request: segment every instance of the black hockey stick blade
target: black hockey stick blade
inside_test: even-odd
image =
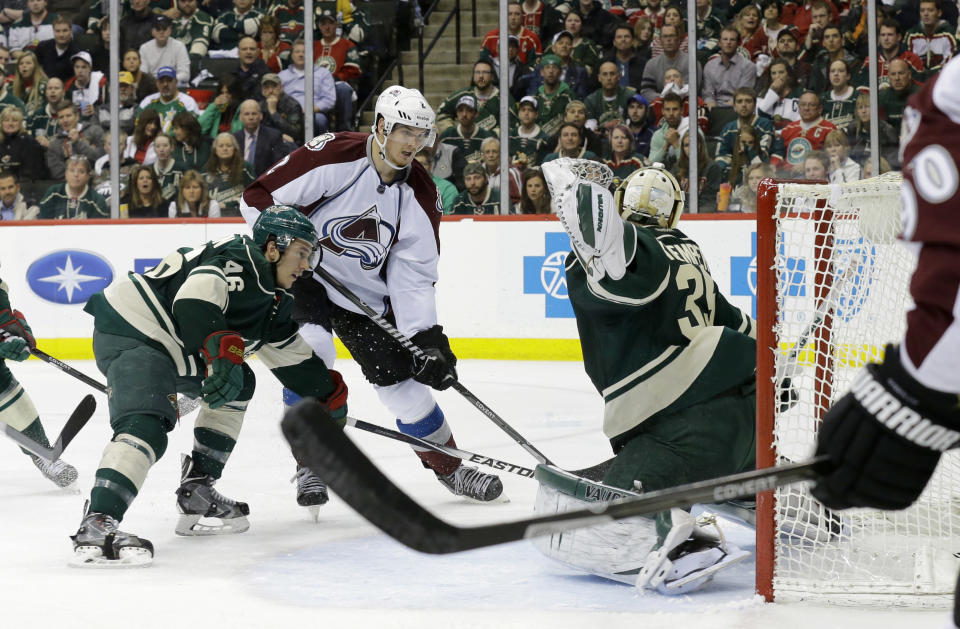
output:
[[[745,497],[791,483],[819,478],[818,471],[830,463],[822,457],[803,464],[788,465],[732,475],[648,493],[640,497],[609,503],[597,503],[588,509],[570,511],[510,522],[474,527],[459,527],[437,518],[392,483],[342,431],[318,402],[307,398],[293,407],[284,416],[281,426],[296,458],[321,477],[335,493],[363,517],[399,542],[419,552],[442,554],[464,551],[605,523],[614,520],[654,513],[675,507],[687,507],[699,502],[716,502]]]
[[[3,424],[4,432],[23,448],[40,457],[53,462],[58,459],[64,450],[88,421],[96,409],[96,402],[91,394],[84,397],[76,408],[71,414],[51,448],[46,447],[7,425]]]

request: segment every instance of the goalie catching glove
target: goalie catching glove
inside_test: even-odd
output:
[[[913,378],[901,363],[899,346],[887,345],[884,363],[868,365],[856,378],[851,389],[826,414],[818,436],[817,455],[829,455],[834,465],[833,470],[819,481],[812,494],[829,509],[867,507],[896,510],[910,506],[921,494],[944,451],[960,446],[960,413],[956,396],[927,388]]]
[[[235,331],[219,331],[211,334],[205,339],[201,349],[207,365],[206,377],[203,382],[201,390],[204,399],[212,410],[236,399],[242,389],[244,381],[243,364],[245,346],[243,340]]]
[[[5,309],[0,311],[0,359],[10,359],[18,362],[26,360],[30,354],[30,350],[37,346],[31,329],[20,312],[16,310]]]
[[[436,325],[421,331],[411,337],[411,342],[421,348],[423,356],[414,358],[414,380],[437,390],[447,389],[457,381],[457,374],[455,368],[457,360],[450,347],[448,338],[442,331],[442,326]]]

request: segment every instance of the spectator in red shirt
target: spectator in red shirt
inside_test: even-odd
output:
[[[525,65],[534,65],[542,50],[541,40],[535,33],[523,25],[523,12],[519,2],[511,2],[508,7],[508,14],[507,19],[509,35],[515,35],[519,41],[518,59]],[[486,49],[492,57],[497,57],[499,53],[499,29],[493,29],[486,34],[482,42],[482,48]]]

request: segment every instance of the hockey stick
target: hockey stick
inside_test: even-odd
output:
[[[424,361],[428,359],[421,349],[363,301],[359,297],[322,267],[317,265],[315,271],[341,294],[355,305],[381,328],[411,353],[418,360]],[[481,412],[519,444],[525,450],[541,463],[553,465],[551,461],[496,413],[488,407],[463,385],[455,379],[452,387]]]
[[[334,492],[363,517],[402,544],[424,553],[444,554],[491,546],[657,512],[676,507],[687,507],[699,502],[715,502],[746,497],[784,485],[819,478],[819,471],[831,465],[826,457],[818,457],[806,463],[781,466],[726,476],[648,493],[641,496],[611,503],[597,503],[588,508],[515,521],[476,527],[458,527],[436,517],[408,496],[387,478],[360,450],[332,420],[320,404],[312,400],[303,400],[286,413],[281,426],[295,456],[322,478]]]
[[[538,479],[536,470],[510,463],[484,455],[474,453],[454,447],[443,445],[348,416],[345,425],[415,446],[422,447],[469,462],[484,465],[502,471],[533,479]],[[536,469],[548,468],[555,473],[562,474],[593,500],[611,500],[639,494],[631,491],[611,486],[584,476],[579,472],[569,472],[548,464],[539,464]]]
[[[534,477],[535,470],[475,453],[433,442],[348,416],[346,420],[346,425],[351,427],[415,446],[421,447],[459,459],[484,465],[492,468],[530,478]]]
[[[29,349],[32,355],[56,367],[71,376],[81,381],[102,393],[107,394],[107,387],[103,384],[64,362],[35,347]],[[180,416],[184,416],[198,407],[202,402],[202,398],[190,398],[182,395],[178,400],[178,412]],[[0,331],[0,339],[4,339],[12,335],[5,331]]]
[[[82,427],[86,424],[96,409],[96,402],[92,395],[88,394],[84,397],[76,408],[71,414],[54,443],[52,447],[46,447],[6,424],[3,424],[4,433],[23,448],[40,457],[50,461],[57,460]]]

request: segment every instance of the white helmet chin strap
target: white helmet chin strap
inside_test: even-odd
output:
[[[383,142],[380,142],[379,135],[376,131],[374,134],[374,141],[377,145],[379,149],[380,157],[389,167],[395,170],[402,170],[407,167],[396,165],[390,161],[386,154],[385,148],[386,138],[386,134]]]

